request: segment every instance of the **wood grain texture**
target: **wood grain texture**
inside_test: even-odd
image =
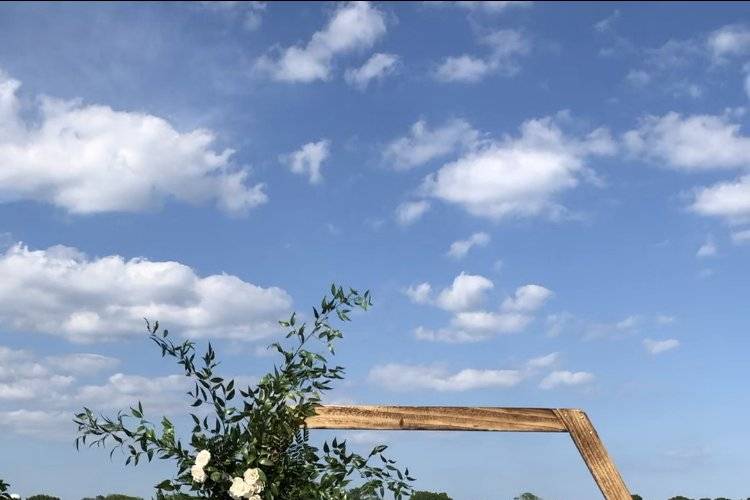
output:
[[[587,415],[582,410],[566,409],[559,409],[555,412],[565,424],[571,437],[605,498],[609,500],[631,500],[632,498],[624,482]]]
[[[574,409],[458,407],[376,406],[319,406],[316,415],[305,420],[308,427],[314,429],[461,431],[540,432],[568,432],[572,438],[601,492],[606,500],[632,500],[629,491],[589,419],[583,411]]]
[[[533,408],[498,408],[442,407],[386,406],[321,406],[315,416],[308,418],[307,422],[308,428],[331,429],[407,430],[468,431],[546,432],[566,432],[567,429],[554,410]]]

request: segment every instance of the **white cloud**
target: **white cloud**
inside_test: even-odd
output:
[[[235,19],[241,19],[243,27],[248,31],[255,31],[261,26],[263,13],[266,9],[266,3],[258,1],[217,1],[205,1],[199,2],[201,7],[210,11],[225,13]]]
[[[256,69],[268,74],[275,80],[289,82],[308,82],[330,79],[334,58],[339,55],[369,48],[386,33],[385,15],[368,2],[349,2],[340,5],[333,14],[326,27],[322,30],[314,33],[308,43],[303,46],[292,46],[284,49],[276,48],[275,53],[263,56],[256,61]]]
[[[521,331],[531,322],[532,318],[526,315],[514,312],[510,313],[505,312],[501,313],[484,311],[466,311],[457,313],[451,321],[454,331],[462,332],[469,335],[476,340],[482,340],[496,334],[516,333]]]
[[[674,349],[680,346],[680,342],[675,339],[655,340],[649,339],[644,339],[643,342],[644,347],[650,354],[654,355]]]
[[[549,354],[531,359],[526,363],[526,367],[530,369],[536,369],[547,368],[552,366],[556,364],[559,360],[560,357],[558,352],[554,352]]]
[[[120,362],[118,359],[97,354],[87,353],[75,353],[71,354],[61,355],[47,357],[45,361],[50,366],[63,373],[70,373],[76,375],[90,375],[116,367]]]
[[[474,246],[486,246],[490,241],[490,236],[484,232],[478,232],[473,234],[468,238],[464,240],[459,240],[452,243],[447,254],[451,257],[458,259],[463,259]]]
[[[322,163],[329,157],[331,140],[323,140],[316,142],[305,143],[300,149],[291,153],[280,157],[281,162],[287,164],[293,173],[301,175],[307,175],[311,184],[317,184],[322,180],[321,167]]]
[[[624,143],[632,153],[664,166],[685,171],[694,171],[750,167],[750,137],[741,133],[739,124],[732,121],[730,114],[718,115],[696,115],[684,116],[675,112],[670,112],[662,116],[649,116],[641,120],[639,128],[624,133]]]
[[[637,87],[642,87],[646,85],[651,81],[652,77],[647,71],[643,70],[630,70],[626,76],[626,80],[631,84]]]
[[[535,319],[532,313],[538,309],[552,296],[552,292],[538,285],[526,285],[518,288],[515,296],[506,300],[498,311],[482,310],[478,308],[485,299],[485,294],[494,288],[493,282],[487,278],[480,275],[471,275],[461,272],[454,280],[451,285],[441,290],[436,299],[432,300],[432,287],[428,282],[409,287],[405,292],[413,302],[424,304],[429,303],[454,314],[448,326],[436,329],[419,326],[414,331],[414,336],[420,340],[453,343],[467,343],[484,341],[497,335],[510,334],[521,332]]]
[[[37,438],[64,439],[69,440],[71,435],[75,434],[75,428],[72,422],[71,412],[63,411],[52,411],[17,409],[18,410],[0,411],[0,429],[14,434]]]
[[[425,4],[432,5],[450,5],[466,9],[472,11],[481,11],[489,13],[496,13],[503,12],[511,8],[526,7],[531,6],[533,2],[529,1],[511,1],[491,0],[479,1],[465,0],[463,1],[429,1]]]
[[[265,288],[243,281],[235,276],[225,274],[200,277],[188,266],[172,261],[155,262],[144,259],[127,260],[117,255],[91,259],[72,248],[59,246],[33,251],[18,243],[0,255],[0,320],[7,328],[15,331],[56,335],[77,342],[92,342],[143,334],[143,317],[159,320],[177,333],[192,337],[211,337],[252,340],[271,335],[278,331],[277,320],[286,315],[291,307],[291,298],[284,290],[274,287]]]
[[[103,105],[83,105],[80,100],[64,101],[40,96],[39,119],[32,122],[25,121],[16,92],[21,84],[0,72],[0,201],[33,200],[49,203],[73,213],[82,214],[105,212],[138,212],[154,208],[171,199],[195,204],[213,202],[227,212],[242,213],[267,201],[263,184],[247,185],[248,172],[231,165],[232,149],[218,151],[212,148],[216,138],[210,130],[200,129],[182,134],[163,118],[139,112],[116,111]]]
[[[413,302],[417,304],[426,304],[430,302],[431,298],[432,288],[429,282],[424,282],[417,285],[413,285],[408,287],[404,292],[409,298]]]
[[[708,187],[697,189],[690,209],[700,215],[726,218],[729,223],[742,223],[750,219],[750,174],[733,181],[721,182]]]
[[[149,413],[173,413],[186,406],[186,398],[185,393],[191,388],[190,379],[180,374],[161,376],[142,376],[117,373],[110,376],[104,384],[96,385],[84,385],[77,390],[75,399],[90,407],[107,409],[114,408],[127,408],[139,400]]]
[[[436,70],[436,79],[446,82],[462,82],[471,83],[479,81],[485,77],[491,71],[491,67],[490,63],[480,58],[465,54],[460,56],[450,56],[445,59]]]
[[[713,238],[709,235],[704,243],[700,247],[696,253],[696,256],[700,258],[712,257],[717,255],[718,249],[715,242]]]
[[[731,236],[733,243],[737,244],[750,243],[750,229],[743,229],[745,230],[740,230],[732,232]]]
[[[0,430],[46,438],[67,437],[71,435],[70,425],[73,413],[84,405],[96,411],[110,411],[125,408],[141,401],[147,412],[175,414],[185,409],[187,402],[185,394],[191,387],[190,379],[183,374],[146,376],[118,373],[108,375],[104,381],[89,381],[83,384],[78,377],[90,377],[103,370],[109,371],[118,364],[118,360],[97,354],[81,353],[42,357],[31,352],[0,346],[0,405],[3,409],[0,413]],[[257,383],[254,377],[240,376],[234,378],[239,387]]]
[[[668,325],[672,324],[676,321],[676,317],[668,315],[658,315],[656,318],[656,323],[660,325]]]
[[[0,345],[0,401],[22,401],[45,400],[56,397],[57,392],[72,385],[75,379],[73,376],[56,373],[48,364],[34,358],[31,353],[21,350],[14,350]]]
[[[390,390],[405,391],[422,390],[426,389],[444,392],[453,391],[462,391],[492,388],[509,388],[518,384],[524,379],[524,374],[517,370],[487,370],[465,369],[452,373],[441,367],[435,366],[392,364],[388,364],[372,367],[369,376],[369,380]]]
[[[525,121],[521,127],[521,135],[517,138],[508,137],[472,151],[456,161],[445,165],[424,179],[422,189],[426,195],[458,205],[474,215],[496,219],[513,216],[559,215],[563,208],[554,202],[555,194],[572,189],[579,184],[581,177],[592,176],[584,162],[589,156],[614,154],[615,146],[607,130],[598,128],[582,139],[565,136],[553,117]]]
[[[543,306],[554,294],[551,290],[539,285],[530,284],[519,287],[516,291],[513,297],[509,297],[505,299],[502,305],[503,310],[509,311],[534,312]]]
[[[577,372],[563,370],[561,371],[554,371],[548,375],[540,382],[539,387],[546,390],[553,389],[562,386],[577,386],[591,383],[594,379],[594,375],[590,373],[581,371]]]
[[[436,304],[443,309],[450,311],[465,311],[473,308],[481,303],[484,297],[485,292],[494,288],[494,284],[488,279],[480,275],[470,275],[463,272],[454,279],[452,285],[442,290],[436,299]]]
[[[715,61],[720,61],[729,56],[740,56],[750,54],[750,31],[746,26],[738,25],[726,25],[713,32],[708,36],[707,45]]]
[[[492,74],[499,74],[503,76],[512,76],[519,72],[518,57],[529,53],[531,49],[531,41],[518,30],[504,29],[492,33],[484,37],[480,41],[483,45],[487,46],[490,52],[486,57],[482,58],[466,54],[458,56],[449,56],[439,65],[435,72],[435,76],[439,81],[448,82],[475,83]]]
[[[412,125],[409,135],[396,139],[387,145],[383,153],[384,159],[392,164],[395,169],[402,170],[413,168],[424,164],[434,159],[448,155],[460,148],[467,149],[474,147],[479,138],[478,132],[472,128],[468,122],[459,119],[451,120],[436,128],[430,129],[423,119]]]
[[[377,53],[372,56],[359,68],[351,68],[346,71],[345,76],[346,82],[360,90],[365,90],[371,81],[376,80],[382,80],[396,70],[397,64],[399,59],[397,55],[384,53]]]
[[[405,202],[399,205],[396,210],[396,220],[400,225],[405,226],[412,224],[421,218],[430,208],[430,202],[423,200],[419,200],[417,201],[413,201]]]

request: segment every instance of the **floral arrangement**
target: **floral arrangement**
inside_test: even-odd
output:
[[[387,446],[376,446],[365,456],[347,450],[346,442],[335,439],[319,448],[312,445],[305,421],[320,403],[322,393],[331,389],[333,382],[344,378],[344,367],[329,365],[326,355],[335,355],[334,345],[344,334],[332,323],[349,321],[352,308],[367,310],[372,304],[370,294],[331,285],[331,291],[312,312],[314,320],[311,325],[298,322],[295,314],[280,323],[287,331],[288,347],[277,341],[270,346],[281,356],[281,361],[253,387],[237,388],[234,380],[218,376],[216,354],[210,343],[205,353],[198,359],[193,341],[174,342],[167,331],[147,322],[148,337],[161,349],[162,356],[174,358],[192,381],[190,415],[193,425],[189,445],[178,439],[173,423],[165,417],[156,425],[146,418],[141,402],[111,417],[97,415],[85,407],[73,420],[78,425],[77,448],[83,445],[111,448],[110,457],[118,450],[123,453],[126,465],[156,458],[176,462],[176,476],[156,484],[157,499],[184,492],[194,498],[265,500],[347,500],[352,481],[358,481],[358,495],[381,498],[389,491],[396,500],[410,496],[413,478],[383,454]],[[321,342],[327,354],[310,350],[311,342]]]

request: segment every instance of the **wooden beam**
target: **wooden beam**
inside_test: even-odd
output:
[[[319,406],[316,415],[308,418],[305,424],[311,429],[389,430],[473,431],[526,432],[568,432],[606,500],[631,500],[631,495],[589,419],[583,411],[574,409],[470,407],[369,406]]]
[[[554,410],[531,408],[493,408],[445,407],[378,406],[323,406],[318,409],[317,415],[309,418],[307,424],[309,428],[330,429],[407,430],[463,431],[549,432],[567,432],[566,428]]]
[[[631,500],[632,498],[623,480],[586,413],[580,410],[572,409],[557,409],[556,412],[565,424],[571,437],[605,498],[609,500]]]

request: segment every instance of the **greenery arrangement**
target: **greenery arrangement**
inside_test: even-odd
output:
[[[346,442],[335,439],[319,448],[312,445],[304,421],[313,415],[323,392],[330,390],[333,382],[344,378],[344,367],[329,365],[326,356],[335,354],[334,345],[344,335],[333,323],[350,321],[352,309],[367,310],[372,304],[370,294],[331,285],[331,290],[312,311],[314,320],[311,325],[298,322],[296,314],[280,324],[287,330],[288,347],[278,342],[271,344],[281,357],[281,362],[254,387],[238,388],[233,380],[218,376],[216,353],[210,343],[205,353],[198,358],[193,341],[174,342],[167,331],[147,322],[148,337],[160,348],[163,357],[173,358],[192,381],[190,416],[194,424],[189,444],[180,440],[171,421],[164,416],[158,426],[148,419],[140,402],[114,416],[101,416],[85,408],[75,416],[78,432],[76,448],[85,445],[111,448],[110,457],[118,450],[124,454],[126,466],[157,458],[176,462],[176,475],[155,485],[157,499],[167,498],[167,494],[187,492],[195,498],[266,500],[349,499],[348,487],[353,480],[361,481],[360,493],[382,497],[389,490],[397,500],[412,494],[412,477],[383,454],[387,446],[376,446],[366,457],[347,450]],[[310,349],[313,342],[320,342],[326,349],[326,354]]]
[[[9,483],[1,479],[0,480],[0,500],[10,500],[11,498],[9,491],[8,491],[10,487]]]

